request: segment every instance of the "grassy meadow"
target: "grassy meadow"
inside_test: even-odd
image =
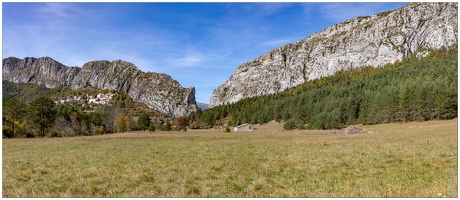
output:
[[[282,124],[272,122],[261,126],[257,125],[255,132],[225,133],[223,129],[193,130],[186,132],[135,132],[82,137],[62,138],[2,139],[3,158],[2,197],[458,197],[458,168],[457,164],[458,148],[457,119],[445,121],[432,121],[358,126],[371,132],[365,134],[343,135],[328,134],[332,131],[309,130],[282,131]]]

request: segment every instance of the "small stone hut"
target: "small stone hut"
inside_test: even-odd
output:
[[[242,124],[242,125],[235,127],[234,128],[234,132],[248,131],[252,131],[254,130],[254,126],[251,124]]]

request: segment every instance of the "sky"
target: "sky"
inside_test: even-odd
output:
[[[107,60],[111,61],[119,59],[131,62],[144,72],[166,73],[176,80],[184,87],[194,86],[196,90],[196,98],[198,102],[209,103],[212,92],[232,75],[238,66],[260,56],[269,51],[288,43],[294,43],[335,24],[357,16],[368,16],[381,12],[399,8],[407,4],[399,2],[387,3],[314,3],[308,2],[292,3],[171,3],[14,3],[2,2],[2,58],[15,57],[19,58],[48,56],[65,65],[81,67],[87,62],[95,60]]]

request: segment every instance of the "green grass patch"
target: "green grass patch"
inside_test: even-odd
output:
[[[139,132],[68,138],[3,139],[3,197],[441,197],[457,197],[457,119],[446,121],[435,121],[359,126],[371,132],[366,134],[346,135],[332,135],[325,131],[312,130],[296,131],[281,131],[283,125],[274,122],[261,126],[256,126],[257,131],[242,133],[226,133],[221,130],[190,130],[186,132],[157,132],[153,135],[146,132]]]

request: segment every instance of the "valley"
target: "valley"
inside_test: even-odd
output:
[[[194,197],[198,198],[323,197],[437,197],[458,198],[458,2],[411,2],[399,8],[377,13],[366,16],[357,16],[352,8],[373,8],[372,4],[308,3],[194,3],[76,4],[50,3],[23,4],[10,3],[4,4],[5,20],[12,27],[4,27],[4,34],[10,34],[3,48],[14,54],[2,59],[2,198],[44,198]],[[331,20],[329,14],[321,11],[345,5],[354,16],[325,28]],[[35,24],[48,24],[44,17],[51,16],[52,21],[74,21],[73,26],[40,27]],[[40,42],[31,42],[27,39],[48,29],[52,32],[40,37]],[[45,54],[72,62],[82,66],[67,66]],[[254,49],[266,51],[269,46],[271,50],[252,58]],[[222,77],[222,72],[234,67],[233,75]],[[195,83],[207,91],[196,94]],[[297,24],[303,31],[296,31],[288,24]],[[209,102],[197,102],[196,98],[209,98]],[[252,131],[237,130],[242,124]],[[121,58],[138,62],[139,67]],[[310,26],[324,27],[314,32]],[[26,31],[21,27],[37,27]],[[175,80],[165,72],[174,73]],[[33,15],[28,9],[41,14]],[[33,25],[27,19],[38,22]],[[292,36],[285,31],[296,32]],[[250,57],[245,63],[239,61]]]
[[[223,129],[213,129],[165,132],[157,131],[152,133],[141,131],[91,136],[65,138],[3,139],[3,197],[458,197],[457,134],[457,119],[450,120],[370,125],[356,125],[369,132],[362,134],[340,135],[330,134],[330,130],[321,130],[283,131],[283,123],[271,122],[264,125],[255,125],[256,130],[251,132],[225,133]]]

